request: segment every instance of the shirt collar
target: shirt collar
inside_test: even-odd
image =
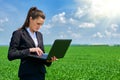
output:
[[[31,32],[29,27],[26,28],[26,29],[31,36],[35,36],[35,32],[33,33]]]

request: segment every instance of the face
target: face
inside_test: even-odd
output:
[[[31,32],[35,32],[39,30],[43,24],[44,23],[44,19],[40,18],[42,17],[35,18],[37,19],[32,19],[32,17],[30,17],[30,22],[29,27],[31,31]]]

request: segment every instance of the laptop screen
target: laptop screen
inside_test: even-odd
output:
[[[68,48],[69,47],[72,40],[73,39],[56,39],[53,44],[49,52],[49,54],[47,58],[48,59],[49,59],[54,56],[56,56],[56,58],[63,58]]]

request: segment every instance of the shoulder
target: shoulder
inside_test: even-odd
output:
[[[20,31],[18,30],[14,30],[16,31],[13,31],[12,35],[20,34]]]
[[[17,34],[20,33],[20,30],[17,30],[13,31],[13,34]]]
[[[21,37],[21,30],[17,30],[13,31],[11,38],[11,40],[12,42],[19,41]]]
[[[24,30],[22,29],[18,30],[13,31],[12,35],[15,36],[19,37],[20,36],[21,36]]]
[[[20,34],[26,30],[23,29],[20,29],[13,31],[13,34]]]

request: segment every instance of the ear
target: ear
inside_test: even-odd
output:
[[[29,19],[30,22],[33,20],[31,16]]]

